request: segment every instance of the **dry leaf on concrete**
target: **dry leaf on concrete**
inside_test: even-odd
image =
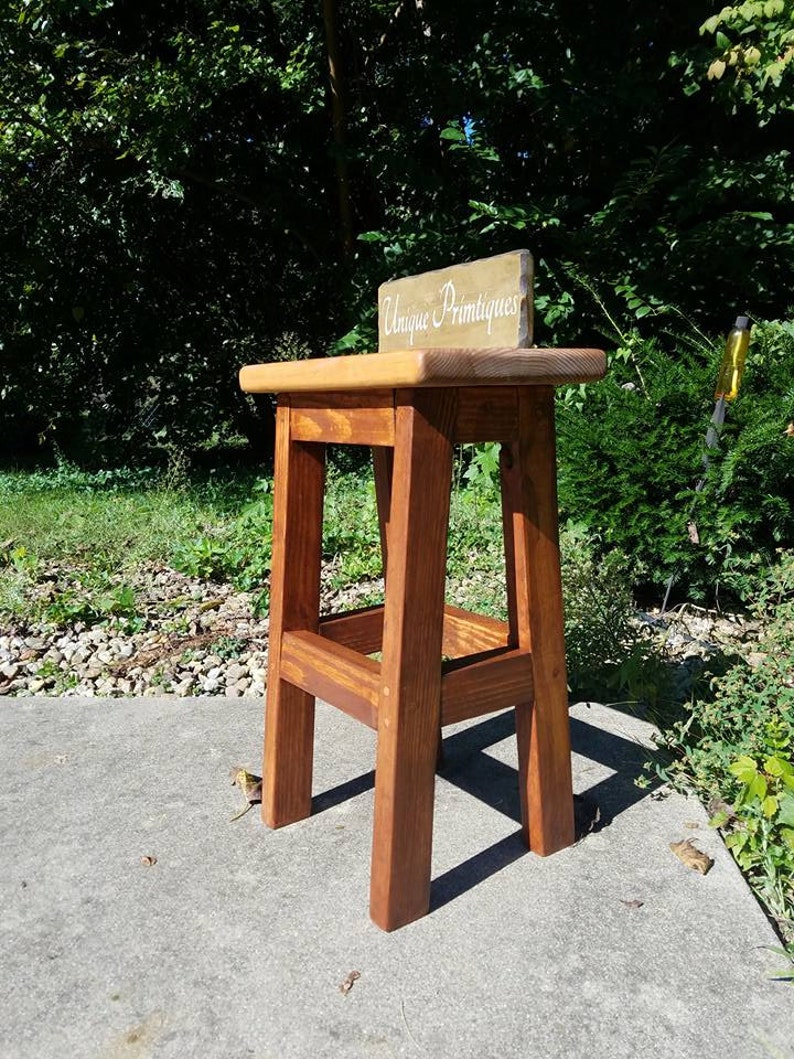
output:
[[[688,867],[698,872],[703,875],[706,875],[713,865],[713,859],[701,851],[688,839],[670,843],[670,848],[675,855]]]
[[[361,977],[360,972],[356,970],[352,970],[345,979],[339,986],[340,991],[344,996],[351,990],[355,981]]]
[[[246,805],[236,814],[231,818],[230,823],[238,819],[250,809],[252,805],[261,802],[262,796],[262,778],[241,767],[236,767],[231,770],[230,777],[233,785],[238,786],[246,799]]]
[[[146,855],[141,857],[141,863],[143,866],[150,867],[157,863],[157,857],[152,855]]]

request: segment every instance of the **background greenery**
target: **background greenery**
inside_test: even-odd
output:
[[[60,450],[73,459],[114,462],[170,442],[192,447],[258,435],[262,418],[236,389],[236,371],[245,361],[371,345],[375,286],[385,278],[527,244],[538,261],[538,339],[542,344],[617,341],[610,319],[657,341],[660,356],[691,363],[690,324],[713,337],[725,332],[740,309],[758,318],[786,318],[793,286],[792,4],[774,0],[718,11],[713,2],[625,3],[387,2],[383,0],[183,0],[161,3],[114,0],[8,0],[0,16],[0,260],[1,447],[19,452]]]

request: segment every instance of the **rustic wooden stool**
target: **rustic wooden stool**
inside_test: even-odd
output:
[[[531,256],[522,251],[384,284],[379,291],[380,350],[377,354],[247,366],[239,374],[244,391],[278,393],[269,662],[263,778],[263,820],[274,829],[311,815],[314,700],[318,696],[378,731],[370,911],[376,925],[390,931],[426,914],[429,907],[435,769],[441,726],[515,706],[524,837],[531,849],[544,856],[571,844],[574,837],[568,710],[558,546],[553,386],[601,378],[606,360],[598,349],[531,349]],[[373,445],[386,579],[385,606],[319,617],[325,446],[329,443]],[[448,521],[454,443],[502,441],[501,476],[509,619],[507,623],[444,605]],[[382,650],[382,661],[367,657]]]

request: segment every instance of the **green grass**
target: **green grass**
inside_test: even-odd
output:
[[[210,479],[184,488],[173,488],[153,471],[120,471],[89,474],[64,467],[52,472],[0,473],[0,612],[24,620],[36,617],[31,587],[58,569],[71,568],[76,592],[90,609],[93,598],[134,577],[146,564],[170,562],[175,550],[210,528],[232,517],[246,483],[217,484]],[[80,599],[66,598],[62,618],[79,617]],[[108,600],[100,611],[125,610],[124,596],[119,601]]]
[[[85,474],[55,472],[51,474],[0,474],[0,540],[22,547],[42,561],[70,561],[93,568],[131,569],[140,563],[167,559],[175,542],[188,539],[229,511],[231,504],[229,492],[205,482],[185,490],[164,488],[153,472]]]

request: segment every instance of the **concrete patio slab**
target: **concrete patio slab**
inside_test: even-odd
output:
[[[519,840],[516,759],[509,713],[462,725],[445,738],[446,763],[437,783],[432,914],[394,934],[382,934],[367,918],[375,735],[326,706],[318,707],[314,816],[276,833],[263,828],[256,808],[232,824],[242,796],[228,779],[234,764],[260,771],[261,705],[252,699],[0,699],[0,953],[0,1056],[4,1059],[134,1059],[448,1056],[457,1059],[714,1056],[729,1059],[794,1058],[794,988],[768,978],[781,966],[776,937],[697,801],[638,789],[633,781],[647,755],[648,725],[610,709],[582,704],[572,710],[576,789],[600,808],[601,822],[575,846],[545,860],[526,851]],[[716,861],[706,877],[685,868],[670,851],[669,843],[689,836]],[[360,974],[346,994],[339,987],[354,970]]]

